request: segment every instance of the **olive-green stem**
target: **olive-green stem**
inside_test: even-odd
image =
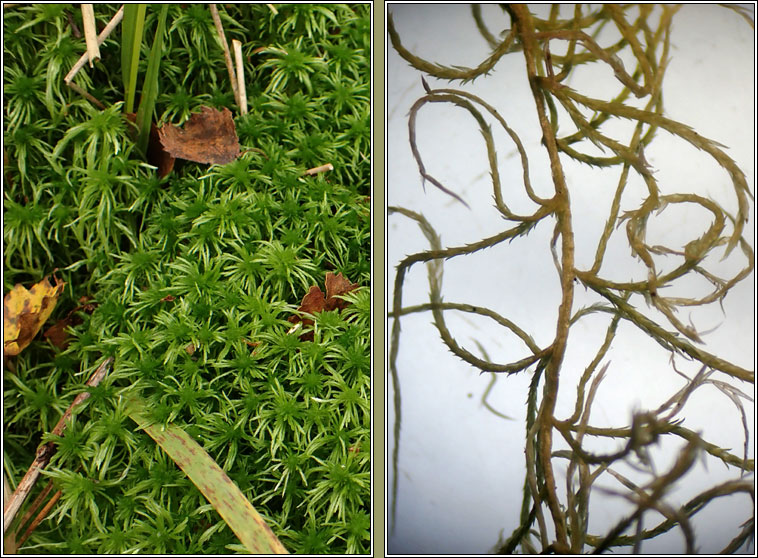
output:
[[[524,53],[530,85],[536,103],[539,120],[549,157],[555,190],[554,209],[557,221],[556,226],[562,240],[561,269],[562,300],[558,312],[556,337],[552,345],[552,354],[545,373],[545,382],[542,407],[539,419],[539,459],[545,477],[546,499],[554,522],[556,534],[556,551],[568,549],[565,515],[561,508],[556,491],[556,484],[551,462],[553,418],[558,391],[559,374],[567,342],[573,297],[574,245],[569,194],[559,157],[555,134],[548,118],[543,94],[537,83],[538,76],[536,54],[540,50],[537,44],[532,17],[525,5],[511,5],[510,9]]]

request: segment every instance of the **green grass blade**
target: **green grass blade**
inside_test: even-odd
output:
[[[143,85],[141,98],[136,120],[139,132],[137,145],[142,153],[146,153],[153,113],[155,104],[158,94],[158,78],[163,46],[163,40],[168,8],[168,4],[162,4],[158,25],[148,61],[148,65]]]
[[[153,439],[186,474],[226,522],[248,551],[255,554],[286,554],[287,551],[262,518],[234,483],[210,456],[182,429],[172,425],[165,426],[151,424],[147,417],[145,401],[135,397],[130,400],[127,408],[129,416]]]
[[[131,113],[134,109],[134,104],[139,56],[144,33],[144,25],[146,9],[146,4],[125,4],[124,9],[124,16],[122,22],[122,40],[121,51],[122,73],[125,90],[125,111]]]

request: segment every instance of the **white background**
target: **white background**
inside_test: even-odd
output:
[[[389,553],[481,553],[491,550],[501,534],[506,539],[518,524],[524,476],[524,422],[527,391],[533,368],[512,377],[500,377],[488,401],[513,421],[501,419],[485,409],[480,400],[491,378],[457,359],[442,343],[428,311],[403,317],[398,363],[403,415],[401,438],[397,529],[388,538]],[[387,39],[387,203],[421,212],[441,234],[443,247],[462,246],[511,227],[494,209],[485,146],[475,120],[465,110],[442,103],[425,104],[417,118],[417,141],[428,172],[467,200],[469,210],[427,182],[425,191],[408,143],[408,110],[424,94],[419,73],[398,56]],[[726,9],[701,4],[684,6],[675,16],[664,93],[665,115],[728,147],[726,151],[746,174],[750,191],[754,193],[754,32],[741,17]],[[515,322],[544,348],[553,338],[560,295],[558,278],[549,248],[553,222],[544,221],[527,237],[444,263],[443,300],[486,306]],[[613,347],[603,362],[612,361],[598,393],[590,424],[603,427],[626,427],[633,411],[657,408],[686,383],[671,370],[668,352],[623,320]],[[389,5],[404,47],[423,59],[449,66],[477,67],[491,52],[476,28],[468,5]],[[523,55],[514,52],[499,61],[491,75],[462,86],[425,77],[432,88],[460,88],[480,96],[496,108],[521,139],[528,153],[532,186],[543,198],[552,196],[552,182],[531,93],[526,82]],[[645,153],[663,194],[694,192],[714,199],[732,211],[737,207],[729,175],[707,155],[661,130]],[[754,371],[755,274],[731,290],[724,302],[725,316],[717,305],[680,311],[678,318],[702,331],[721,326],[704,337],[705,350]],[[579,269],[589,269],[617,182],[620,167],[604,170],[577,165],[562,155],[571,197]],[[744,438],[739,412],[721,392],[708,385],[698,390],[686,406],[684,427],[702,432],[705,438],[741,456]],[[563,367],[556,417],[565,418],[573,412],[577,380],[603,340],[610,315],[597,313],[573,326]],[[478,316],[446,311],[447,324],[459,344],[481,357],[474,339],[483,344],[493,362],[512,362],[530,354],[510,331]],[[735,536],[753,506],[748,497],[736,496],[713,502],[694,519],[700,552],[716,552]],[[679,249],[702,234],[711,223],[711,215],[681,203],[649,221],[648,242]],[[526,214],[536,210],[523,191],[521,164],[511,139],[488,118],[493,127],[504,196],[512,210]],[[397,265],[404,256],[430,248],[416,223],[396,214],[388,216],[388,308]],[[631,255],[622,225],[612,238],[600,276],[621,280],[645,280],[646,267]],[[694,468],[666,502],[679,504],[736,473],[712,458]],[[602,535],[631,509],[618,497],[597,493],[590,508],[590,533]],[[608,99],[621,89],[608,68],[596,64],[593,72],[574,76],[567,85],[589,97]],[[403,306],[428,302],[427,267],[417,263],[406,276]],[[642,546],[644,552],[683,552],[682,533],[676,529]],[[498,5],[485,5],[482,14],[495,36],[511,24]],[[657,471],[667,471],[682,440],[661,443],[655,456]],[[621,209],[636,209],[646,193],[640,180],[632,180]],[[665,296],[704,295],[702,282],[692,281],[667,290]],[[387,457],[392,459],[393,385],[388,383]],[[712,269],[739,270],[745,263],[739,249],[723,261]],[[631,125],[618,122],[602,130],[627,143]],[[673,332],[663,317],[634,296],[631,303]],[[574,309],[598,301],[577,285]],[[555,460],[559,494],[565,493],[565,461]],[[677,357],[677,368],[693,377],[700,367]],[[602,453],[618,446],[587,438],[588,447]],[[754,247],[754,202],[744,236]],[[620,485],[607,476],[595,486],[620,491]],[[754,425],[753,403],[746,402],[748,424]],[[659,523],[660,515],[647,515],[645,527]],[[532,6],[532,12],[544,17],[548,6]],[[680,262],[657,259],[667,271]],[[753,385],[731,382],[752,395]],[[392,485],[392,468],[388,461],[388,490]],[[755,453],[751,426],[750,457]],[[556,433],[555,450],[564,447]]]

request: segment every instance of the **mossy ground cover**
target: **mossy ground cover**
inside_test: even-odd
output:
[[[180,469],[126,414],[126,400],[133,393],[148,401],[152,420],[181,426],[210,453],[260,512],[290,552],[367,553],[370,543],[370,10],[368,5],[276,5],[276,13],[266,5],[240,4],[220,8],[227,39],[243,42],[249,114],[239,115],[207,5],[170,5],[156,108],[157,122],[181,123],[202,106],[232,109],[243,154],[223,167],[184,163],[162,180],[134,147],[124,115],[118,32],[101,46],[101,61],[79,73],[74,81],[108,107],[103,110],[64,85],[63,78],[83,52],[84,40],[74,36],[79,14],[71,4],[18,6],[4,11],[4,291],[19,283],[29,286],[52,272],[67,283],[48,325],[64,317],[85,297],[93,312],[79,312],[64,350],[39,337],[18,356],[4,363],[4,468],[13,484],[19,481],[40,445],[101,359],[114,356],[113,368],[59,439],[47,476],[62,493],[49,518],[39,525],[20,551],[36,553],[224,553],[240,549],[238,540]],[[345,296],[352,303],[344,310],[316,314],[312,342],[300,337],[288,320],[312,285],[324,286],[326,272],[340,273],[361,287]],[[100,30],[118,6],[95,5]],[[155,32],[158,16],[148,7],[146,37]],[[335,169],[306,177],[304,170],[330,162]]]

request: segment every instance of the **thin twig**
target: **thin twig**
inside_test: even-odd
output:
[[[77,84],[72,81],[67,84],[70,88],[80,94],[96,106],[102,110],[104,110],[108,107],[92,95],[86,91]]]
[[[28,507],[24,515],[19,522],[20,527],[21,526],[25,525],[37,511],[52,490],[53,486],[52,480],[50,480],[46,486]]]
[[[303,174],[309,176],[324,172],[333,170],[334,168],[331,162],[323,165],[306,170]]]
[[[96,24],[94,12],[93,4],[81,4],[81,8],[84,32],[87,50],[87,55],[90,68],[94,68],[94,62],[100,60],[99,42],[97,38]]]
[[[31,491],[42,470],[49,462],[56,450],[55,443],[51,441],[41,445],[37,450],[35,459],[10,499],[6,504],[4,511],[4,533],[6,532],[21,506]],[[85,391],[79,394],[70,405],[51,432],[52,436],[61,436],[66,427],[74,408],[88,398],[91,394]],[[109,357],[102,363],[89,379],[86,385],[92,387],[97,386],[102,380],[110,368],[113,358]]]
[[[210,4],[209,6],[214,23],[224,52],[224,56],[232,87],[235,100],[238,106],[241,106],[240,101],[240,97],[237,85],[237,80],[232,60],[227,42],[216,4]]]
[[[240,113],[244,115],[248,113],[244,70],[242,50],[241,41],[234,39],[232,43],[235,58],[236,66],[237,90],[239,98],[238,100],[240,109]]]
[[[17,547],[20,548],[41,522],[46,518],[50,511],[60,498],[62,494],[62,490],[58,490],[53,496],[45,505],[25,531],[21,538],[17,542]]]
[[[102,45],[105,40],[120,22],[123,18],[124,10],[123,6],[122,6],[98,36],[97,41],[97,45]],[[68,74],[64,78],[65,83],[70,86],[71,82],[80,69],[88,62],[88,53],[84,53],[74,65]]]

